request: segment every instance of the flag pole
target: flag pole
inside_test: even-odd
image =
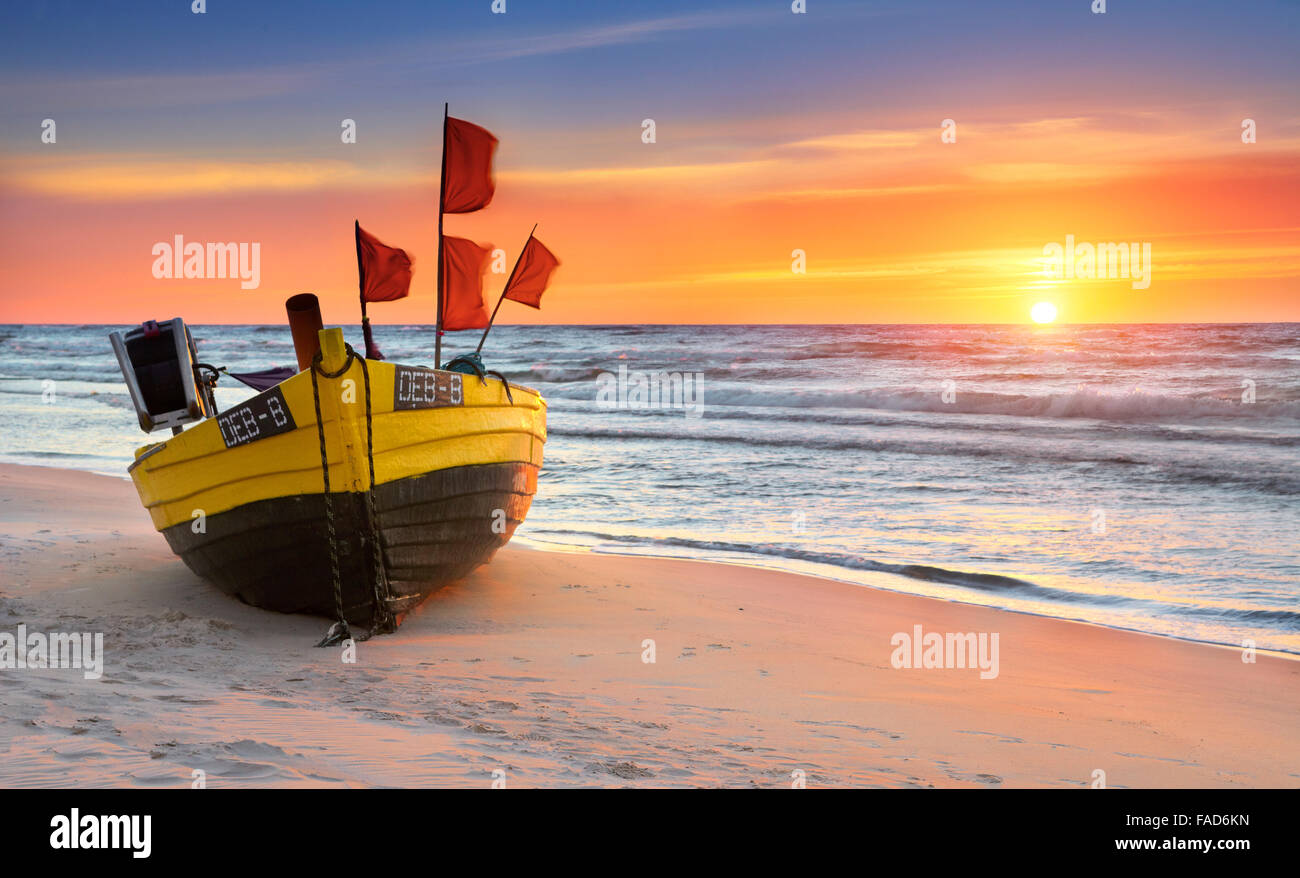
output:
[[[443,243],[443,222],[447,167],[447,141],[449,106],[445,101],[444,106],[444,116],[438,212],[438,236],[437,259],[437,315],[435,323],[435,369],[441,369],[441,339],[442,333],[441,324],[444,308]]]
[[[356,246],[361,317],[365,357],[371,358],[372,349],[378,359],[383,359],[373,341],[373,337],[367,314],[367,302],[365,296],[365,277],[363,255],[360,234],[359,220],[354,220],[354,234]]]
[[[476,355],[480,353],[489,332],[493,325],[497,313],[508,291],[517,271],[528,244],[533,238],[537,225],[535,223],[514,265],[490,318],[489,323],[485,330],[475,351]]]
[[[357,260],[359,287],[359,296],[363,328],[367,320],[367,315],[366,302],[364,294],[365,285],[363,261],[360,235],[359,220],[354,220],[354,232]]]

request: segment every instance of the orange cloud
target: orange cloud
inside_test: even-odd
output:
[[[397,175],[364,172],[347,161],[322,159],[302,161],[252,161],[180,160],[173,158],[142,156],[78,156],[51,160],[26,160],[7,163],[0,174],[12,187],[34,194],[86,200],[132,200],[191,197],[244,192],[309,190],[342,185],[381,185],[394,182]]]

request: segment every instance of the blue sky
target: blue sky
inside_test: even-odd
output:
[[[492,15],[489,2],[263,2],[211,0],[206,15],[193,15],[187,1],[164,2],[14,4],[6,8],[2,106],[7,117],[60,113],[108,148],[134,148],[143,142],[234,148],[222,131],[234,125],[264,148],[291,148],[320,114],[367,116],[396,138],[425,130],[445,99],[513,132],[594,131],[632,116],[653,116],[684,127],[714,122],[721,143],[729,121],[772,120],[739,136],[784,138],[790,120],[809,131],[852,113],[901,121],[957,114],[972,106],[1017,118],[1019,105],[1052,95],[1063,104],[1127,104],[1148,94],[1168,103],[1171,87],[1187,86],[1179,102],[1216,101],[1247,89],[1260,100],[1273,100],[1300,81],[1300,10],[1294,2],[1111,2],[1107,15],[1092,15],[1088,0],[985,3],[838,2],[810,0],[808,15],[792,15],[786,2],[704,4],[680,2],[508,2],[506,15]]]

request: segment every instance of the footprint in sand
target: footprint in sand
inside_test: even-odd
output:
[[[590,770],[601,771],[625,779],[645,778],[654,777],[654,772],[633,762],[626,761],[611,763],[589,763],[587,767]]]

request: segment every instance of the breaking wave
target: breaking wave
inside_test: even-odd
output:
[[[886,563],[861,556],[807,550],[792,547],[670,537],[657,539],[582,530],[550,529],[531,533],[581,537],[630,546],[658,546],[688,549],[708,553],[722,553],[785,559],[860,571],[882,573],[930,583],[949,585],[984,593],[1012,594],[1029,599],[1101,607],[1122,607],[1153,612],[1177,612],[1228,621],[1260,623],[1289,630],[1300,630],[1300,612],[1267,608],[1238,608],[1213,606],[1189,607],[1120,594],[1094,594],[1041,585],[1028,580],[1003,575],[950,569],[931,565]]]
[[[739,387],[732,383],[712,384],[706,375],[702,401],[706,411],[712,407],[761,407],[851,409],[952,414],[997,415],[1013,417],[1139,421],[1282,418],[1300,421],[1300,402],[1257,401],[1251,405],[1231,397],[1186,397],[1135,390],[1123,393],[1085,389],[1059,394],[1034,395],[956,391],[952,403],[944,402],[939,384],[924,390],[868,389],[849,391],[758,390]],[[567,388],[548,394],[560,399],[594,399],[594,388],[583,388],[579,394]]]

